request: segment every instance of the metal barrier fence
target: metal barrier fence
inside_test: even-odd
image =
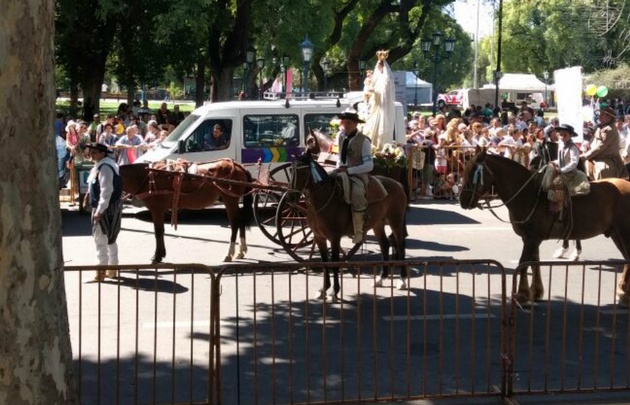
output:
[[[346,275],[341,279],[341,301],[337,304],[324,303],[316,298],[323,283],[322,269],[336,265],[319,263],[297,264],[278,264],[270,263],[228,267],[216,275],[222,289],[220,334],[222,345],[220,363],[223,404],[341,403],[345,402],[501,395],[503,382],[501,355],[505,332],[501,323],[505,316],[505,274],[501,264],[490,260],[431,262],[411,260],[392,264],[408,266],[411,277],[408,290],[396,291],[392,278],[386,281],[385,287],[373,288],[372,282],[381,263],[365,262],[341,264],[357,277]]]
[[[393,266],[406,265],[410,277],[408,290],[395,290],[398,268],[382,287],[374,287],[372,282],[383,262],[345,262],[339,303],[327,303],[315,298],[323,284],[323,270],[340,264],[306,263],[232,265],[212,268],[195,264],[139,266],[118,266],[120,277],[100,283],[90,283],[97,267],[65,267],[71,337],[81,404],[146,404],[150,403],[267,404],[335,403],[463,397],[511,396],[553,393],[630,390],[629,313],[616,304],[615,297],[619,262],[541,262],[546,297],[528,309],[510,301],[516,291],[516,276],[509,292],[504,268],[493,260],[392,262]]]
[[[617,302],[616,291],[622,267],[626,262],[565,262],[540,262],[542,278],[546,290],[544,300],[529,308],[523,308],[513,302],[510,318],[511,332],[508,395],[548,393],[591,392],[625,390],[630,390],[630,314],[627,308],[620,307]],[[517,291],[517,276],[512,277],[512,297]],[[514,271],[516,276],[522,268],[530,264],[524,264]]]
[[[218,311],[215,292],[215,276],[210,268],[196,264],[116,266],[120,277],[99,283],[91,282],[98,266],[65,266],[65,278],[72,345],[79,399],[77,403],[86,405],[115,404],[217,403],[216,356],[219,342],[215,341]]]

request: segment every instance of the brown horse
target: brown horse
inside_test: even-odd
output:
[[[196,175],[181,172],[151,169],[147,164],[122,165],[119,170],[123,180],[123,190],[142,201],[150,212],[154,225],[156,247],[152,262],[160,263],[166,254],[164,239],[164,215],[171,208],[175,216],[178,208],[199,210],[208,207],[220,199],[225,207],[232,232],[228,252],[223,261],[231,261],[235,252],[235,243],[237,234],[240,230],[240,248],[238,258],[243,258],[247,250],[245,231],[249,226],[253,218],[253,200],[248,183],[252,183],[252,176],[242,165],[230,159],[222,159],[208,163],[191,165],[187,162],[178,162],[179,167],[192,166]],[[228,182],[223,182],[204,177],[207,176],[228,180]],[[243,208],[239,209],[239,201],[243,196]]]
[[[303,191],[306,195],[308,204],[307,219],[323,261],[339,261],[341,237],[353,235],[353,224],[350,206],[344,200],[342,187],[336,175],[330,175],[313,159],[311,150],[307,148],[303,155],[296,158],[293,168],[292,188]],[[404,260],[405,256],[406,214],[406,194],[400,183],[388,177],[374,176],[381,182],[387,192],[387,196],[381,200],[369,204],[366,228],[372,229],[379,243],[383,261],[389,260],[390,241],[385,232],[385,224],[389,225],[392,231],[391,238],[394,242],[394,260]],[[329,299],[336,301],[340,290],[339,269],[333,270],[334,280],[334,288],[328,295]],[[331,286],[329,269],[325,269],[324,287],[320,291],[319,298],[326,298],[326,293]],[[406,267],[402,266],[397,288],[405,290],[407,278]],[[388,276],[388,266],[384,266],[374,285],[379,286],[384,278]],[[327,241],[330,241],[331,249],[329,258]]]
[[[539,261],[539,247],[543,240],[554,239],[587,239],[602,234],[612,239],[626,261],[630,258],[630,182],[620,179],[607,179],[591,183],[591,192],[586,196],[572,197],[571,208],[564,211],[569,214],[560,222],[559,215],[550,210],[550,205],[545,192],[541,189],[542,174],[531,172],[517,162],[495,155],[490,155],[478,148],[475,156],[466,167],[460,201],[462,208],[469,209],[477,207],[479,200],[489,194],[493,186],[499,197],[508,208],[513,229],[522,239],[524,244],[519,263]],[[539,266],[533,266],[533,276],[531,287],[528,285],[526,268],[521,270],[517,298],[520,303],[527,304],[542,299],[544,292]],[[625,265],[617,289],[621,305],[628,305],[628,288],[629,266]]]

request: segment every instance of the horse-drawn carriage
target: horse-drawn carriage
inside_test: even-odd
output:
[[[279,245],[296,261],[313,261],[316,254],[320,254],[323,260],[339,261],[341,257],[348,260],[359,248],[360,244],[341,243],[342,237],[353,233],[350,209],[343,200],[343,193],[336,181],[316,183],[313,176],[321,180],[328,177],[326,170],[315,161],[308,149],[305,154],[290,163],[286,163],[271,170],[258,162],[258,175],[255,180],[249,170],[241,164],[230,159],[223,159],[206,163],[191,163],[186,161],[160,162],[156,165],[143,164],[125,165],[120,168],[124,191],[142,201],[151,213],[156,237],[156,249],[152,261],[160,263],[166,254],[164,242],[164,220],[166,212],[171,210],[171,223],[177,226],[177,212],[181,209],[204,209],[220,199],[224,205],[232,231],[229,249],[224,260],[231,261],[235,253],[236,236],[240,231],[240,249],[237,258],[243,258],[247,250],[245,229],[254,218],[263,234]],[[368,206],[368,227],[374,231],[380,246],[383,259],[389,260],[390,239],[386,236],[384,228],[386,223],[392,230],[395,258],[404,260],[404,244],[406,195],[401,184],[388,178],[380,178],[381,182],[387,191],[387,195]],[[384,266],[382,277],[386,276],[388,269]],[[338,292],[338,279],[335,283],[335,292]],[[330,252],[326,245],[330,240]]]

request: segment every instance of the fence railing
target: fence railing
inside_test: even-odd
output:
[[[144,404],[153,403],[266,404],[336,403],[524,395],[555,393],[630,390],[629,313],[615,302],[619,262],[543,262],[541,266],[546,289],[544,300],[526,308],[511,301],[517,287],[515,276],[510,290],[505,268],[493,260],[444,261],[411,260],[391,263],[393,276],[381,288],[372,285],[384,262],[326,263],[270,263],[208,267],[197,264],[117,266],[121,277],[100,283],[91,282],[97,267],[72,266],[65,269],[72,345],[81,404]],[[342,266],[340,301],[335,303],[318,300],[325,269]],[[395,289],[400,266],[405,266],[410,277],[406,291]]]

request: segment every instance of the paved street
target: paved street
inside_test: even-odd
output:
[[[509,225],[498,220],[487,210],[462,210],[457,202],[445,201],[427,201],[410,205],[407,221],[408,227],[407,258],[444,259],[495,259],[507,267],[514,268],[520,255],[522,244]],[[209,265],[220,265],[229,243],[229,229],[222,209],[215,208],[199,212],[187,211],[180,215],[177,231],[167,225],[165,241],[167,251],[166,262],[179,263],[199,263]],[[154,251],[153,227],[147,210],[127,206],[124,211],[123,228],[119,238],[119,255],[121,264],[133,264],[148,263]],[[64,254],[65,265],[95,265],[94,245],[90,237],[89,216],[79,216],[77,207],[69,207],[64,203],[62,207]],[[270,242],[255,225],[247,235],[249,251],[244,262],[286,262],[292,260],[281,248]],[[584,242],[583,259],[592,260],[621,259],[620,255],[610,240],[602,236]],[[553,253],[561,244],[557,241],[545,241],[541,247],[541,260],[551,260]],[[378,251],[378,246],[373,239],[368,238],[367,249],[372,252]],[[504,220],[508,219],[506,208],[499,208],[496,213]]]
[[[494,390],[500,382],[501,293],[499,272],[492,266],[477,268],[429,268],[418,265],[412,267],[411,290],[400,292],[387,288],[371,289],[371,270],[364,270],[359,277],[342,276],[342,305],[325,305],[313,298],[322,281],[320,273],[268,272],[263,265],[256,274],[228,274],[221,278],[222,387],[225,403],[254,403],[254,395],[267,404],[272,396],[280,403],[356,396],[416,396]],[[208,379],[210,311],[209,292],[210,278],[204,274],[147,271],[123,272],[121,279],[100,284],[90,282],[93,274],[68,273],[66,277],[74,352],[81,351],[83,404],[101,399],[131,404],[136,397],[144,402],[197,401],[206,397]],[[517,326],[526,331],[516,339],[519,356],[515,364],[516,390],[558,387],[565,377],[570,387],[578,377],[586,387],[597,381],[604,386],[625,368],[610,368],[611,352],[617,364],[626,364],[627,354],[611,337],[627,326],[627,314],[616,318],[613,309],[614,272],[594,269],[574,270],[567,292],[570,302],[584,301],[584,310],[575,304],[562,311],[566,273],[562,268],[550,276],[542,274],[553,305],[540,304],[533,313],[525,310],[518,313]],[[509,271],[516,267],[522,243],[509,227],[484,210],[465,211],[452,201],[426,201],[409,206],[407,258],[442,260],[496,259]],[[220,265],[228,246],[229,231],[223,210],[215,208],[197,212],[182,212],[177,230],[166,228],[167,262]],[[119,242],[121,264],[146,264],[154,251],[152,225],[145,209],[126,207]],[[95,261],[88,217],[79,215],[76,209],[63,206],[64,255],[67,265],[92,265]],[[293,260],[254,227],[248,234],[249,251],[242,263],[269,264]],[[612,242],[600,236],[584,243],[583,260],[620,259]],[[542,246],[541,257],[549,260],[560,242],[547,240]],[[371,238],[359,258],[377,258],[378,245]],[[546,352],[554,355],[548,374],[531,374],[527,368],[541,369],[549,358],[539,357]],[[600,362],[598,375],[580,368],[592,358]],[[608,292],[598,293],[599,276]],[[118,374],[123,383],[115,388],[113,377]],[[507,212],[501,207],[496,214],[507,219]],[[93,384],[100,381],[100,394]],[[529,334],[530,327],[540,333]],[[180,388],[171,392],[170,384]]]

